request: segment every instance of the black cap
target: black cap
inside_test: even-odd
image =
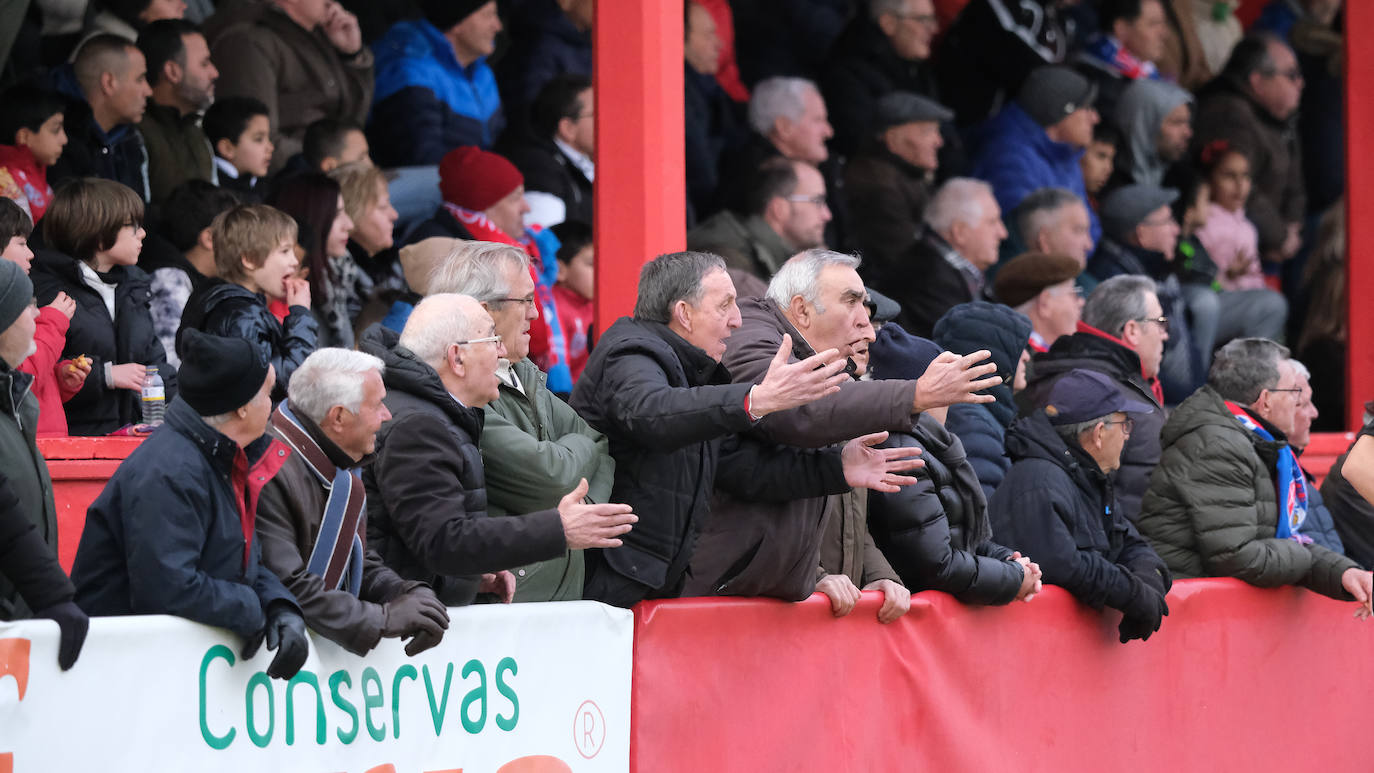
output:
[[[877,101],[874,118],[874,129],[879,132],[892,127],[915,122],[942,122],[951,120],[954,116],[954,112],[933,100],[908,92],[898,91],[886,94]]]
[[[1042,127],[1052,126],[1076,111],[1091,106],[1097,95],[1097,85],[1069,66],[1040,66],[1028,75],[1016,97],[1016,103]]]
[[[424,17],[432,24],[442,32],[446,32],[485,5],[491,0],[420,0],[419,4]]]
[[[923,375],[933,360],[941,354],[943,349],[932,341],[912,335],[896,324],[887,324],[878,331],[876,339],[869,347],[870,367],[873,379],[917,380]]]
[[[1100,201],[1098,213],[1104,233],[1115,239],[1126,241],[1135,228],[1152,213],[1163,207],[1170,205],[1180,196],[1176,189],[1143,184],[1132,184],[1117,188]]]
[[[259,347],[243,339],[215,336],[193,329],[186,329],[181,336],[181,366],[178,372],[178,392],[181,398],[201,416],[216,416],[233,411],[249,403],[262,388],[266,380],[269,366],[268,360]]]
[[[1052,425],[1068,425],[1100,418],[1116,412],[1147,414],[1153,412],[1153,406],[1126,398],[1111,379],[1100,373],[1083,369],[1074,369],[1059,378],[1051,388],[1048,402],[1044,410]]]
[[[890,322],[898,317],[901,312],[901,307],[896,301],[870,287],[865,287],[867,295],[864,304],[868,310],[872,322],[880,324]]]

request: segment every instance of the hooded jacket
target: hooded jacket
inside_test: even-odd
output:
[[[1145,495],[1139,520],[1140,529],[1178,577],[1231,576],[1262,587],[1298,584],[1336,599],[1351,600],[1341,584],[1341,573],[1357,566],[1353,560],[1319,546],[1276,537],[1279,513],[1274,472],[1277,454],[1288,444],[1282,432],[1256,417],[1276,439],[1267,442],[1245,428],[1228,409],[1222,396],[1206,385],[1178,406],[1162,430],[1163,453]]]
[[[1007,433],[1007,449],[1014,462],[1003,484],[988,502],[994,538],[1017,547],[1041,566],[1044,582],[1061,586],[1092,608],[1123,609],[1133,597],[1132,574],[1159,572],[1166,591],[1172,582],[1166,565],[1119,510],[1110,478],[1082,448],[1065,443],[1041,410],[1016,422]]]
[[[7,480],[6,486],[15,512],[36,530],[37,537],[55,554],[58,544],[58,531],[51,481],[46,464],[36,445],[36,430],[39,414],[39,402],[31,392],[32,376],[12,368],[0,359],[0,471]],[[7,573],[0,573],[0,620],[27,617],[32,611],[49,605],[36,598],[18,599],[16,578]],[[9,543],[0,540],[0,544],[9,547]]]
[[[1114,177],[1111,187],[1132,183],[1161,186],[1169,164],[1158,155],[1157,145],[1160,129],[1165,118],[1180,105],[1193,103],[1193,94],[1168,81],[1144,78],[1135,81],[1123,91],[1111,119],[1126,139],[1116,156]]]

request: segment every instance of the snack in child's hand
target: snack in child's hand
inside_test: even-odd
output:
[[[83,354],[75,358],[73,358],[67,368],[68,372],[76,372],[80,368],[89,367],[92,363],[92,359]]]

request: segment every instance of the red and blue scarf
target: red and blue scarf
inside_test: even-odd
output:
[[[1311,542],[1311,538],[1298,533],[1307,513],[1308,501],[1307,483],[1296,456],[1291,447],[1285,445],[1279,449],[1275,478],[1280,509],[1276,534],[1279,539],[1292,539],[1305,543]],[[1226,401],[1227,408],[1247,430],[1266,441],[1274,443],[1275,437],[1249,415],[1244,408],[1230,401]]]

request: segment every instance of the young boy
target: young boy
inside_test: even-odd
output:
[[[1121,137],[1118,131],[1105,120],[1095,125],[1092,141],[1080,159],[1080,164],[1083,174],[1086,192],[1096,207],[1096,198],[1110,179],[1114,169],[1116,153]]]
[[[566,221],[551,228],[561,244],[557,252],[559,268],[557,282],[553,290],[559,321],[563,329],[572,381],[576,383],[589,357],[589,338],[594,316],[594,251],[591,227],[578,221]]]
[[[362,128],[350,122],[326,118],[315,121],[307,128],[303,141],[302,160],[308,169],[328,173],[346,164],[355,163],[372,164],[367,138]]]
[[[35,352],[21,364],[19,370],[34,376],[32,389],[39,402],[40,412],[36,431],[39,436],[67,436],[67,425],[62,404],[80,390],[91,368],[89,359],[62,360],[61,355],[65,345],[67,331],[76,308],[75,302],[64,293],[59,293],[53,303],[41,309],[35,331]],[[27,244],[32,228],[29,218],[16,202],[0,197],[0,258],[16,264],[28,275],[34,254]]]
[[[250,97],[227,97],[217,101],[206,111],[202,123],[202,128],[215,152],[215,163],[220,186],[234,190],[247,200],[260,201],[263,196],[259,180],[268,174],[274,148],[270,138],[269,109],[260,101]]]
[[[0,113],[0,196],[13,200],[18,204],[31,223],[36,223],[42,218],[54,194],[46,179],[47,169],[59,159],[67,142],[64,126],[65,102],[57,93],[22,85],[10,88],[0,95],[0,103],[6,106]]]
[[[218,277],[193,293],[186,305],[180,331],[192,328],[215,335],[246,339],[256,344],[276,370],[276,384],[272,392],[274,404],[284,400],[291,374],[317,347],[318,324],[311,312],[309,281],[295,277],[299,263],[296,253],[297,225],[293,219],[281,211],[266,205],[240,205],[215,217],[210,228]],[[290,310],[280,323],[268,308],[271,300],[283,300]],[[183,335],[178,331],[178,352]]]

